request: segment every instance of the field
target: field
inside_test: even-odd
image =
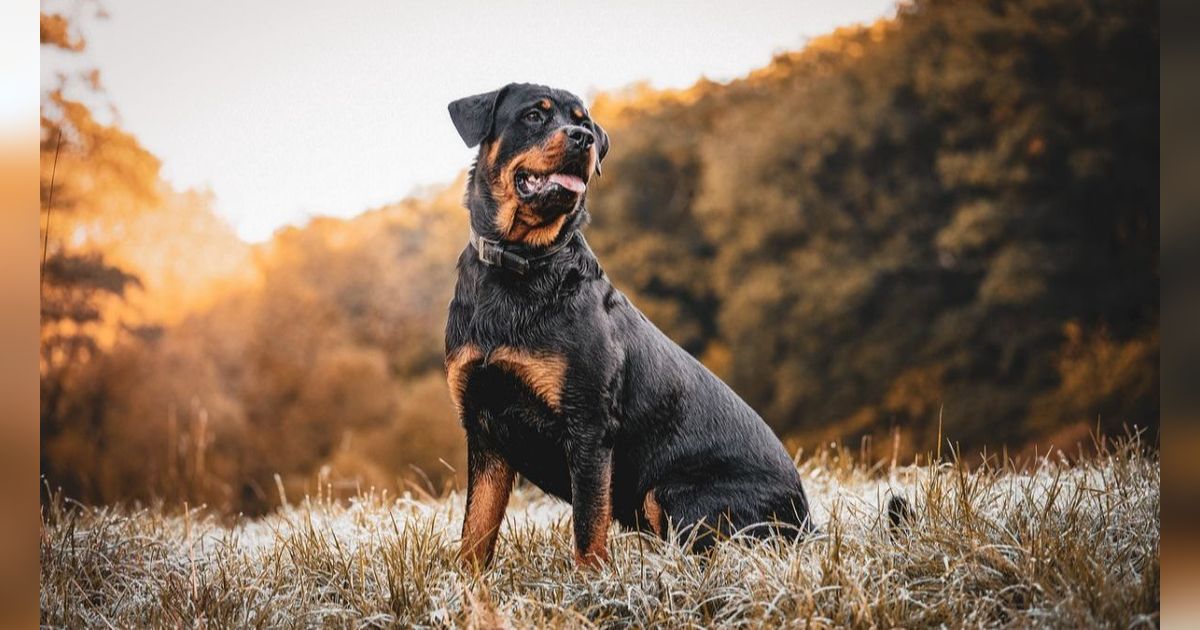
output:
[[[1132,440],[1071,460],[1057,453],[1016,466],[991,464],[971,469],[953,463],[919,466],[859,465],[849,453],[834,448],[803,460],[800,467],[821,533],[802,542],[727,540],[706,557],[685,553],[678,541],[666,542],[614,529],[610,535],[611,564],[600,571],[577,571],[571,560],[569,507],[531,488],[519,488],[509,508],[493,567],[482,575],[461,571],[454,558],[463,505],[461,492],[438,498],[393,497],[367,490],[347,504],[319,492],[262,519],[223,519],[196,509],[81,507],[55,494],[44,501],[41,546],[41,623],[53,627],[408,627],[756,627],[973,626],[1112,627],[1157,626],[1159,606],[1159,461]],[[891,492],[905,495],[914,504],[914,522],[906,531],[891,534],[882,508]]]

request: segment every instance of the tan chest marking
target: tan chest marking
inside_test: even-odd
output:
[[[508,347],[499,347],[493,351],[489,358],[489,362],[499,366],[515,374],[531,388],[535,394],[547,404],[553,411],[559,411],[561,407],[561,400],[567,367],[567,360],[560,355],[547,352],[531,352]]]
[[[462,400],[466,388],[467,376],[474,363],[481,361],[482,353],[476,346],[468,344],[455,349],[446,358],[447,381],[452,401],[460,418],[463,411]]]
[[[564,356],[548,352],[522,350],[502,345],[491,352],[486,361],[491,365],[495,365],[517,376],[544,402],[554,411],[559,411],[567,368],[567,362]],[[465,392],[469,371],[484,359],[482,352],[474,345],[465,345],[451,353],[447,359],[447,378],[452,399],[458,412],[462,414],[462,398]]]

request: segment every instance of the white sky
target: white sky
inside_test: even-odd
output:
[[[686,87],[702,77],[726,81],[767,63],[775,51],[800,48],[809,37],[825,34],[838,26],[893,15],[894,0],[677,2],[476,2],[448,3],[189,0],[105,0],[108,20],[85,20],[86,62],[98,67],[122,124],[164,162],[163,175],[178,188],[210,188],[216,195],[216,209],[246,240],[262,241],[281,225],[300,223],[315,214],[346,216],[404,197],[416,187],[445,182],[468,165],[473,153],[463,146],[445,112],[448,101],[516,81],[544,83],[571,90],[588,100],[590,94],[647,79],[654,87]]]

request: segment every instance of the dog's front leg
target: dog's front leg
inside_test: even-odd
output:
[[[573,439],[569,454],[575,546],[575,560],[577,565],[593,567],[608,561],[606,542],[607,534],[611,521],[611,495],[612,447],[604,444],[601,436],[588,434]]]
[[[467,501],[462,532],[461,558],[466,568],[476,568],[486,566],[491,562],[498,533],[510,495],[515,475],[514,471],[501,456],[474,439],[468,438],[468,478]]]

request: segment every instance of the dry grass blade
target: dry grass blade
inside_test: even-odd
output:
[[[331,626],[336,627],[545,627],[980,626],[1126,627],[1157,624],[1159,605],[1159,463],[1131,438],[1073,464],[1047,456],[1029,470],[988,466],[969,471],[953,462],[924,467],[847,465],[844,453],[812,457],[801,464],[821,531],[803,542],[733,540],[720,543],[709,557],[686,553],[678,537],[668,542],[617,530],[611,535],[612,565],[597,572],[580,572],[572,565],[569,508],[533,490],[516,492],[492,569],[478,576],[460,571],[455,558],[463,498],[454,494],[431,501],[364,493],[348,504],[308,499],[263,519],[226,524],[197,510],[84,508],[52,495],[43,508],[41,611],[43,625],[54,627],[208,626],[217,627]],[[898,532],[889,529],[885,505],[892,494],[903,494],[913,503],[909,526]]]

